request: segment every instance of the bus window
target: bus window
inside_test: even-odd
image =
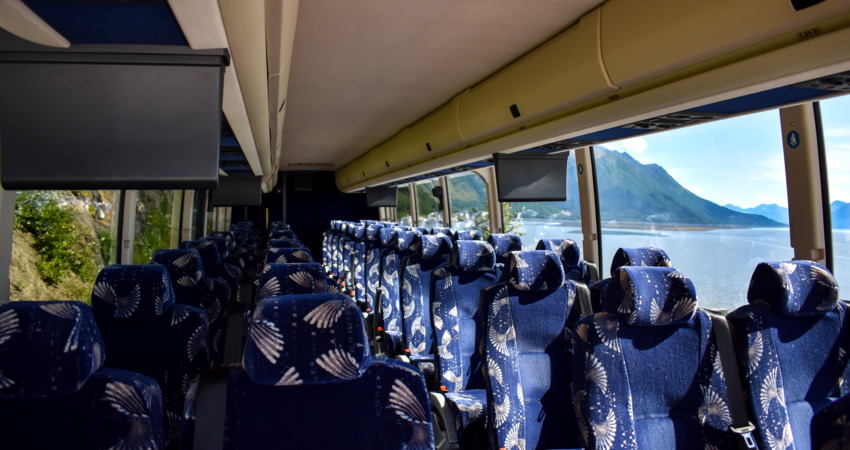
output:
[[[161,249],[177,248],[179,241],[179,230],[180,208],[182,201],[182,191],[176,190],[138,190],[136,209],[134,246],[133,258],[134,264],[147,264],[155,251]]]
[[[432,189],[440,185],[438,179],[432,179],[415,183],[417,208],[418,214],[418,226],[428,228],[439,227],[443,226],[442,214],[439,208],[439,202],[437,198],[433,196]]]
[[[789,260],[794,256],[790,241],[783,149],[778,109],[624,140],[595,147],[595,154],[600,212],[602,224],[602,272],[607,275],[613,255],[619,247],[656,246],[667,252],[674,266],[688,276],[694,283],[701,307],[731,310],[744,304],[751,274],[758,262]]]
[[[401,225],[412,226],[410,195],[410,191],[408,185],[401,186],[398,186],[397,197],[397,208],[396,219]]]
[[[486,239],[489,235],[489,218],[487,198],[487,185],[481,176],[473,172],[468,172],[447,177],[447,183],[451,205],[451,213],[452,227],[456,230],[477,230],[482,233],[482,237]]]
[[[9,271],[12,300],[79,300],[89,304],[93,285],[100,268],[116,262],[118,223],[120,191],[63,190],[59,191],[19,191],[16,196],[13,238],[12,261]]]
[[[520,235],[524,250],[534,250],[540,239],[572,239],[581,245],[582,235],[581,216],[575,157],[571,155],[568,161],[567,174],[567,200],[563,202],[511,202],[502,204],[504,229],[506,233],[514,233]]]
[[[841,290],[841,298],[848,298],[847,294],[850,283],[850,96],[844,96],[820,102],[826,156],[829,187],[830,208],[832,219],[833,271],[840,286],[844,283],[845,289]]]

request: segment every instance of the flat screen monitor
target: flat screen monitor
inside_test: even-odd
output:
[[[211,191],[211,206],[258,206],[262,204],[262,196],[261,177],[251,177],[223,176],[219,178],[219,187]]]
[[[393,186],[378,186],[376,187],[368,187],[365,189],[366,193],[366,201],[368,207],[397,207],[397,187]]]
[[[499,201],[565,201],[567,197],[567,189],[566,185],[568,153],[563,153],[554,155],[526,153],[514,154],[493,154],[494,160]]]

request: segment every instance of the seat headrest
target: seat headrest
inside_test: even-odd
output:
[[[256,384],[278,386],[335,383],[359,378],[367,369],[371,360],[368,342],[360,310],[349,297],[341,294],[274,296],[262,300],[256,307],[249,328],[242,364],[249,378]]]
[[[191,287],[197,285],[205,275],[205,268],[202,264],[201,257],[198,251],[194,249],[168,249],[155,251],[150,260],[150,264],[162,264],[168,271],[172,282],[184,287]]]
[[[495,263],[495,254],[491,245],[485,241],[479,240],[460,240],[456,241],[449,258],[449,264],[456,269],[467,272],[486,272],[494,269]]]
[[[120,318],[141,318],[157,316],[161,315],[173,306],[175,299],[170,276],[165,266],[160,264],[149,264],[147,265],[111,265],[102,269],[98,275],[92,291],[91,304],[92,311],[98,316]]]
[[[362,224],[358,224],[351,228],[350,236],[353,238],[358,240],[363,239],[366,229],[366,225]]]
[[[371,242],[375,242],[380,240],[380,230],[384,228],[382,224],[371,224],[366,227],[365,236],[366,240]]]
[[[488,237],[488,241],[494,249],[497,263],[505,263],[507,260],[508,253],[522,250],[522,244],[521,239],[518,235],[510,233],[504,234],[492,234]]]
[[[312,255],[309,249],[305,247],[297,248],[282,248],[270,247],[266,253],[265,263],[300,263],[313,262]]]
[[[90,309],[86,304],[74,301],[14,301],[0,306],[0,398],[37,398],[75,394],[91,375],[102,367],[104,360],[104,344]]]
[[[398,231],[396,241],[395,248],[400,251],[407,251],[418,252],[421,245],[421,235],[413,231]]]
[[[231,231],[215,231],[209,235],[212,237],[219,238],[224,238],[228,240],[228,242],[232,242],[235,240],[235,236],[233,232]]]
[[[257,302],[267,297],[279,295],[311,294],[316,293],[327,293],[327,284],[322,266],[317,263],[307,263],[285,264],[270,263],[265,265],[259,280],[257,295]]]
[[[398,231],[393,228],[382,228],[379,232],[380,240],[382,247],[390,247],[394,246],[397,239],[397,235]]]
[[[538,243],[536,249],[552,251],[558,254],[565,268],[565,270],[579,265],[580,259],[580,250],[575,241],[568,239],[541,239]]]
[[[296,236],[292,230],[286,229],[279,229],[275,228],[270,233],[270,239],[294,239]]]
[[[430,229],[430,234],[434,235],[442,233],[448,236],[450,236],[454,235],[454,230],[453,230],[449,227],[434,227]]]
[[[230,250],[230,246],[228,242],[225,238],[221,238],[209,236],[204,238],[211,241],[213,241],[222,259],[228,256]]]
[[[688,322],[696,310],[698,302],[694,286],[690,279],[682,273],[672,268],[652,266],[622,266],[615,273],[607,287],[604,299],[604,307],[607,312],[617,315],[621,320],[635,326],[661,326]]]
[[[435,260],[444,258],[448,256],[452,249],[452,242],[449,236],[442,234],[436,235],[424,235],[420,236],[421,244],[419,247],[419,257],[423,260]]]
[[[303,244],[299,241],[295,239],[273,239],[269,240],[269,247],[284,248],[298,248],[303,247]]]
[[[645,266],[672,267],[671,261],[665,251],[659,248],[651,247],[639,247],[637,248],[619,248],[613,257],[610,272],[613,278],[616,269],[623,266]]]
[[[770,307],[776,313],[783,316],[800,316],[821,315],[834,310],[838,302],[839,292],[837,281],[827,268],[815,262],[798,260],[783,262],[766,262],[758,264],[753,273],[747,295],[750,304]]]
[[[463,230],[456,232],[454,236],[454,240],[481,240],[482,238],[481,234],[476,230]]]
[[[331,228],[335,231],[340,231],[342,226],[342,221],[338,220],[332,220],[331,223]]]
[[[205,269],[215,267],[222,262],[220,254],[214,242],[203,238],[195,241],[185,241],[181,242],[180,247],[184,249],[196,249],[200,255],[202,264]]]
[[[503,280],[508,282],[515,288],[522,291],[553,291],[561,287],[564,282],[564,271],[560,259],[554,252],[535,250],[533,251],[516,251],[508,254],[505,272],[503,274]]]

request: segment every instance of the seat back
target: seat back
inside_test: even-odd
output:
[[[183,424],[183,415],[186,399],[201,372],[209,368],[209,323],[205,312],[198,308],[175,303],[169,275],[165,267],[159,264],[143,265],[111,265],[101,270],[94,285],[91,299],[92,309],[105,344],[107,366],[144,374],[156,380],[162,391],[169,445],[175,445],[180,441]]]
[[[574,401],[586,446],[614,448],[735,448],[729,428],[731,422],[728,395],[711,319],[705,311],[697,311],[697,298],[693,283],[683,274],[670,267],[623,266],[615,271],[604,300],[605,312],[582,318],[575,329],[574,367],[573,376]]]
[[[284,248],[270,247],[266,252],[264,264],[273,263],[304,263],[313,262],[312,255],[309,249],[305,247],[297,248]]]
[[[547,250],[555,252],[559,257],[563,265],[566,279],[583,283],[587,286],[591,280],[591,276],[587,268],[586,262],[581,259],[579,247],[574,240],[566,239],[541,239],[537,245],[537,250]]]
[[[427,394],[422,376],[404,363],[371,356],[360,310],[349,297],[338,294],[269,297],[263,300],[254,312],[241,370],[233,370],[228,377],[226,408],[225,439],[232,448],[274,448],[285,442],[288,448],[347,448],[353,443],[362,448],[433,448],[433,443]]]
[[[571,355],[570,318],[575,296],[575,286],[571,281],[565,284],[561,261],[555,253],[544,251],[520,251],[510,253],[500,282],[483,290],[480,295],[485,334],[481,337],[483,358],[485,363],[488,409],[487,430],[491,448],[510,448],[524,441],[528,448],[577,448],[577,436],[570,392]]]
[[[368,310],[375,311],[375,298],[377,289],[380,285],[381,257],[380,231],[384,226],[380,224],[372,224],[367,227],[364,236],[364,277],[365,285],[364,294]]]
[[[623,266],[641,266],[672,267],[672,263],[664,250],[654,247],[637,247],[635,248],[620,248],[615,252],[610,269],[611,277],[613,277],[617,269]],[[594,284],[590,289],[591,297],[591,304],[594,312],[599,312],[603,311],[602,305],[604,300],[605,290],[613,278],[605,278]]]
[[[308,294],[317,293],[327,293],[328,287],[321,264],[315,263],[300,263],[286,264],[270,263],[265,265],[259,280],[259,285],[255,302],[259,303],[263,298],[280,295]]]
[[[476,230],[461,230],[456,232],[452,235],[452,239],[456,241],[459,240],[481,240],[482,238],[481,233]]]
[[[435,342],[431,321],[431,274],[437,269],[445,265],[452,248],[452,242],[449,236],[443,234],[433,235],[421,235],[411,234],[412,239],[403,241],[400,234],[399,245],[411,253],[402,263],[400,272],[401,286],[401,303],[405,344],[411,357],[429,355],[433,355]]]
[[[491,234],[488,238],[488,242],[493,247],[495,254],[497,267],[502,268],[507,260],[508,254],[513,251],[518,251],[522,250],[522,244],[521,239],[518,235],[510,233],[504,234]]]
[[[382,291],[381,302],[381,314],[378,318],[381,329],[394,341],[389,345],[394,348],[401,343],[401,336],[400,287],[399,275],[400,261],[399,252],[395,245],[400,231],[394,228],[387,227],[380,230],[381,262],[380,267],[380,279]]]
[[[751,417],[757,428],[757,436],[764,447],[789,444],[789,448],[811,448],[809,428],[813,413],[834,399],[850,392],[850,377],[846,347],[850,337],[850,321],[847,317],[847,306],[838,300],[838,287],[834,277],[825,267],[810,261],[760,263],[754,270],[747,295],[749,304],[729,313],[728,318],[736,333],[744,382],[750,394]]]
[[[269,239],[269,247],[288,248],[300,248],[304,247],[303,243],[296,239],[287,239],[281,238],[283,239]]]
[[[433,297],[432,306],[434,331],[437,343],[435,358],[439,384],[444,387],[446,392],[456,392],[467,389],[481,389],[485,388],[481,366],[481,356],[477,351],[477,337],[485,335],[479,327],[481,323],[478,310],[480,292],[485,288],[497,283],[498,278],[495,268],[495,254],[490,244],[484,241],[467,240],[454,242],[447,266],[433,271]]]
[[[351,271],[351,281],[350,290],[353,292],[352,297],[355,302],[362,305],[366,303],[365,294],[365,255],[366,247],[364,242],[365,238],[366,225],[362,224],[358,224],[354,226],[352,234]]]
[[[73,301],[15,301],[0,306],[0,421],[3,432],[3,448],[164,448],[162,399],[157,382],[146,376],[118,369],[102,369],[104,361],[104,343],[88,305]]]

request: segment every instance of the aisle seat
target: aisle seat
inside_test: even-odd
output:
[[[499,269],[503,268],[507,260],[508,255],[510,252],[522,250],[522,244],[521,239],[518,235],[510,233],[504,234],[491,234],[487,239],[494,250],[496,258],[496,264]]]
[[[560,258],[564,268],[565,278],[572,281],[580,282],[588,286],[591,286],[591,276],[588,267],[588,263],[581,259],[579,247],[575,241],[568,239],[542,239],[538,242],[536,250],[546,250],[555,252]]]

